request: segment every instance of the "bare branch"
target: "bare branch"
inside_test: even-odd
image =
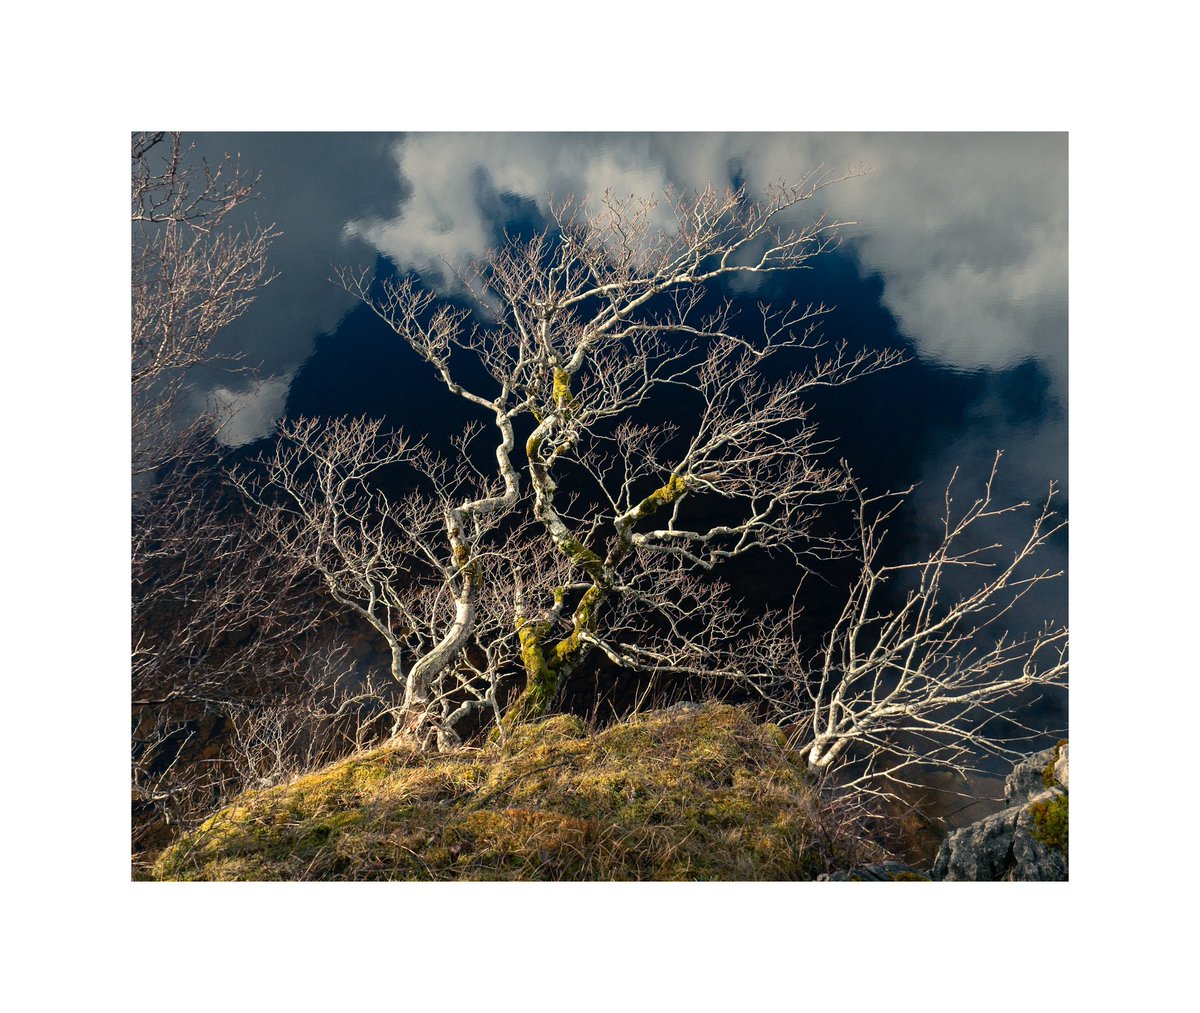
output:
[[[1066,627],[1048,625],[1032,636],[1010,636],[1004,624],[1014,605],[1037,586],[1062,574],[1031,568],[1033,556],[1066,526],[1053,512],[1054,486],[1031,522],[1026,540],[1012,551],[979,539],[978,529],[1005,515],[1031,509],[1027,503],[996,506],[992,488],[999,460],[998,454],[982,494],[964,510],[956,511],[947,486],[942,540],[926,558],[912,563],[880,563],[886,521],[898,504],[897,498],[868,498],[858,487],[861,572],[806,684],[810,696],[808,758],[814,768],[828,771],[846,765],[855,771],[848,784],[906,783],[915,767],[941,766],[965,775],[981,754],[1017,755],[992,729],[1001,715],[1020,732],[1012,712],[1017,701],[1044,687],[1065,686],[1068,671]],[[909,580],[901,606],[889,607],[885,597],[890,580]],[[950,575],[979,575],[966,591],[952,592]]]

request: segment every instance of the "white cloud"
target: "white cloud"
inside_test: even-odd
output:
[[[876,168],[870,175],[822,191],[813,209],[861,223],[846,230],[866,270],[884,277],[884,301],[921,355],[961,369],[1003,368],[1030,357],[1040,359],[1058,381],[1066,377],[1066,138],[1060,134],[828,134],[663,134],[619,135],[457,134],[414,135],[394,145],[397,168],[411,190],[393,216],[355,219],[346,227],[398,263],[449,289],[454,283],[444,264],[458,265],[482,255],[495,241],[494,196],[515,193],[545,209],[548,195],[662,192],[669,182],[684,190],[727,181],[737,171],[752,187],[780,177],[792,178],[820,164],[833,171],[863,162]]]
[[[223,386],[212,389],[208,395],[219,416],[226,419],[218,432],[219,441],[228,446],[237,447],[271,434],[274,430],[276,420],[282,416],[292,378],[291,372],[263,381],[248,391],[235,391]]]
[[[598,195],[611,188],[617,195],[662,193],[670,180],[648,149],[648,141],[634,137],[598,144],[595,135],[472,134],[439,134],[410,136],[393,147],[399,173],[412,189],[392,218],[372,217],[351,220],[345,228],[348,235],[363,238],[405,270],[415,270],[431,283],[451,291],[458,286],[447,265],[457,268],[483,255],[496,242],[498,222],[491,217],[489,197],[513,195],[532,201],[545,214],[550,200],[560,201],[570,196]]]

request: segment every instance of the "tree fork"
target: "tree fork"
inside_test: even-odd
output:
[[[600,586],[594,585],[585,591],[572,616],[572,632],[557,642],[547,654],[543,646],[552,626],[550,622],[535,622],[519,619],[517,633],[521,648],[520,653],[526,676],[526,685],[506,715],[505,722],[508,728],[545,714],[553,703],[566,680],[590,652],[590,647],[583,638],[583,633],[595,633],[599,609],[607,596]],[[561,603],[563,591],[559,589],[556,593],[556,601]]]
[[[544,714],[557,693],[558,685],[558,675],[548,662],[543,649],[544,640],[551,630],[551,623],[530,621],[517,614],[517,633],[520,646],[520,655],[526,678],[524,687],[503,718],[503,724],[506,730]]]

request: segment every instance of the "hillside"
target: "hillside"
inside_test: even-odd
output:
[[[361,754],[282,786],[245,794],[164,852],[155,866],[154,878],[197,880],[751,880],[809,879],[864,857],[853,842],[824,829],[817,797],[804,774],[803,761],[774,726],[756,724],[737,707],[712,704],[650,713],[592,734],[576,717],[558,716],[517,730],[504,745],[426,755],[399,743]]]

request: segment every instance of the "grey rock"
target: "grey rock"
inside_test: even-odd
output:
[[[1067,860],[1060,850],[1044,845],[1032,834],[1033,817],[1028,805],[1020,808],[1009,808],[953,832],[941,845],[930,878],[945,881],[1065,881],[1068,877]]]
[[[683,713],[702,709],[702,704],[688,700],[682,700],[662,709],[661,713],[666,714]]]
[[[1004,789],[1005,805],[1009,807],[1026,805],[1035,797],[1046,790],[1043,779],[1045,769],[1054,759],[1058,747],[1053,747],[1019,760],[1006,780]]]
[[[1019,810],[1006,809],[951,833],[940,847],[931,874],[932,879],[948,881],[994,881],[1004,879],[1012,864],[1012,846]]]
[[[1059,749],[1059,754],[1054,767],[1054,777],[1064,789],[1069,789],[1069,742],[1064,742]]]
[[[1013,871],[1008,879],[1022,881],[1066,881],[1068,877],[1068,860],[1059,848],[1048,846],[1037,839],[1033,831],[1033,814],[1029,806],[1019,811],[1017,826],[1012,840]],[[1051,794],[1063,794],[1056,791]]]
[[[1068,860],[1060,849],[1045,844],[1035,836],[1033,804],[1067,795],[1067,743],[1030,756],[1018,762],[1005,782],[1005,809],[952,832],[942,844],[930,875],[934,880],[955,881],[1064,881],[1068,879]],[[1063,785],[1047,788],[1044,781],[1045,770],[1053,762],[1055,778]]]

